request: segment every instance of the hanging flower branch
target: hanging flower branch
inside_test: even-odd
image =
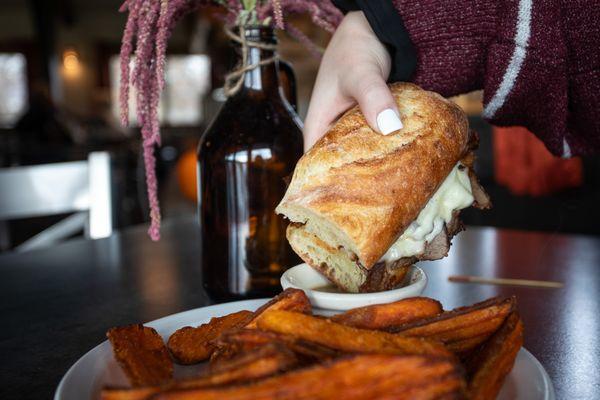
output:
[[[229,25],[256,25],[271,26],[286,31],[306,46],[312,54],[319,56],[319,50],[301,31],[284,20],[284,15],[308,13],[314,23],[327,31],[332,32],[341,20],[342,16],[339,10],[328,0],[150,0],[125,0],[119,11],[129,13],[123,36],[120,57],[121,78],[120,93],[121,121],[123,125],[127,125],[129,116],[128,101],[130,94],[130,84],[137,90],[137,119],[141,128],[143,153],[151,221],[149,236],[154,240],[160,239],[160,211],[157,193],[157,181],[155,169],[154,147],[160,144],[160,132],[158,116],[158,108],[161,92],[164,86],[164,73],[167,43],[173,29],[184,16],[204,5],[218,5],[226,10],[225,22]],[[130,57],[134,55],[133,69],[130,71]]]

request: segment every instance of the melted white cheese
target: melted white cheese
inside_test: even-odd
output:
[[[457,164],[450,173],[422,210],[418,216],[382,257],[381,261],[391,262],[404,257],[416,256],[424,251],[425,245],[441,232],[445,223],[449,223],[452,218],[453,211],[462,209],[471,205],[474,200],[468,173],[468,169]]]

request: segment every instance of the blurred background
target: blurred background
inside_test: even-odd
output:
[[[38,205],[55,203],[60,184],[70,179],[68,173],[40,167],[67,162],[93,170],[92,154],[109,154],[108,173],[98,175],[109,189],[111,231],[146,222],[148,213],[139,134],[134,113],[130,115],[130,128],[121,127],[118,121],[118,53],[126,15],[119,13],[120,0],[2,0],[0,16],[0,251],[10,251],[45,229],[75,214],[86,207],[53,207],[48,217]],[[468,112],[472,127],[480,136],[477,169],[483,185],[493,198],[494,209],[484,212],[469,210],[463,214],[467,224],[530,230],[600,235],[600,159],[594,158],[563,160],[552,157],[532,134],[520,128],[494,129],[481,119],[481,93],[475,92],[454,99]],[[166,71],[166,86],[161,102],[160,114],[163,145],[156,153],[163,219],[195,214],[195,147],[203,131],[224,100],[222,92],[223,77],[234,61],[217,9],[205,8],[183,20],[176,28],[170,40]],[[292,64],[297,78],[299,115],[304,118],[319,62],[299,43],[281,32],[279,49],[281,57]],[[56,193],[37,194],[30,213],[13,212],[12,208],[24,202],[21,192],[22,186],[36,186],[25,180],[34,176],[57,180]],[[293,23],[322,48],[326,46],[329,35],[311,23],[308,18],[294,17]],[[63,224],[60,232],[70,237],[89,233],[89,225],[78,226]],[[107,193],[95,194],[91,192],[82,202],[87,204]]]

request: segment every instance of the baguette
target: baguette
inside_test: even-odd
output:
[[[382,257],[416,218],[443,182],[460,162],[467,170],[476,206],[486,207],[490,203],[471,170],[473,158],[471,151],[476,144],[476,137],[469,132],[467,117],[457,105],[435,93],[426,91],[410,83],[397,83],[389,86],[399,108],[403,128],[386,136],[374,132],[367,124],[358,107],[351,108],[333,126],[297,163],[289,188],[275,211],[291,220],[287,233],[288,240],[295,251],[305,262],[322,273],[341,289],[350,292],[370,292],[390,289],[402,283],[407,268],[419,259],[436,259],[447,255],[450,238],[461,229],[457,211],[436,237],[428,241],[423,253],[390,261],[381,261]]]

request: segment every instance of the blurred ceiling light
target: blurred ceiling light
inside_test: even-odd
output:
[[[66,73],[73,76],[78,74],[80,70],[80,64],[79,57],[78,53],[74,50],[70,49],[63,52],[63,62],[64,68]]]

